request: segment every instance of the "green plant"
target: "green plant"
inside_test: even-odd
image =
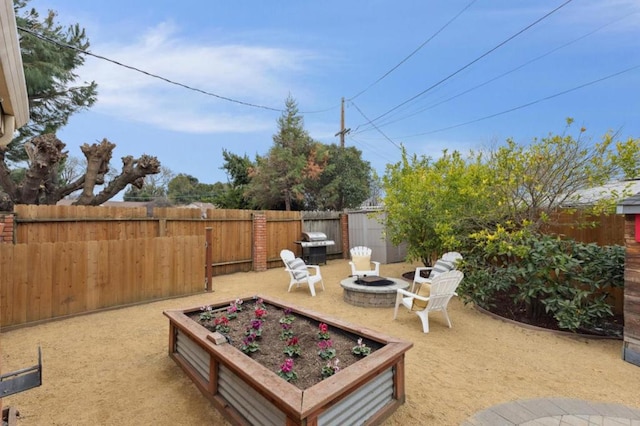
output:
[[[219,332],[224,334],[228,333],[230,329],[229,324],[229,320],[226,315],[216,318],[214,321],[215,330]]]
[[[357,341],[357,345],[352,348],[352,353],[356,355],[363,356],[363,357],[369,355],[371,352],[371,348],[367,346],[363,343],[363,339],[359,338]]]
[[[241,347],[241,351],[246,354],[249,355],[261,349],[257,341],[257,336],[254,334],[250,334],[243,340],[243,344]]]
[[[600,247],[594,244],[586,244],[541,234],[526,226],[498,225],[494,231],[484,230],[471,236],[473,243],[460,267],[466,275],[458,290],[466,303],[473,302],[484,308],[490,309],[498,295],[510,295],[515,309],[520,305],[524,306],[529,317],[535,319],[544,314],[551,314],[558,323],[559,327],[571,330],[593,326],[613,315],[611,307],[607,302],[608,289],[624,286],[624,248],[619,246]]]
[[[293,370],[294,364],[293,359],[287,358],[284,363],[280,367],[280,371],[279,369],[278,375],[283,378],[288,382],[296,380],[298,377],[297,373]]]
[[[323,366],[321,371],[321,375],[323,379],[331,376],[338,372],[340,369],[338,365],[339,363],[339,359],[335,358],[333,361],[329,360],[326,365]]]
[[[200,321],[210,321],[213,317],[212,308],[213,310],[212,306],[209,305],[201,307],[202,312],[199,317]]]
[[[287,341],[287,344],[284,349],[283,352],[291,357],[295,356],[299,356],[301,353],[301,347],[300,349],[298,338],[294,336]]]
[[[330,339],[330,335],[328,331],[328,325],[324,323],[320,323],[319,326],[318,338],[322,340],[326,340]]]
[[[287,323],[281,323],[281,328],[280,339],[283,340],[289,339],[293,337],[294,333],[292,329],[292,325]]]
[[[329,339],[327,340],[320,340],[318,343],[318,347],[319,349],[318,354],[321,358],[326,360],[334,358],[336,354],[336,350],[332,347],[334,343]]]

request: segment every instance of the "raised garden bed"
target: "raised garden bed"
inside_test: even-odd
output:
[[[301,389],[279,377],[277,373],[263,366],[228,343],[215,344],[217,335],[190,318],[195,313],[201,311],[201,307],[164,312],[170,321],[169,354],[194,382],[200,390],[231,423],[241,425],[318,425],[379,424],[404,403],[404,354],[412,347],[412,343],[398,339],[303,308],[289,305],[283,301],[261,297],[266,304],[282,309],[288,308],[294,315],[322,323],[356,338],[361,337],[379,344],[379,348],[369,355],[314,385],[305,389]],[[221,308],[230,305],[232,300],[216,304],[212,308]]]

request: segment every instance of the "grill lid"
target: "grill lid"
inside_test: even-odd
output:
[[[327,235],[322,232],[312,231],[308,231],[310,232],[304,232],[302,233],[302,237],[303,241],[322,241],[327,239]]]

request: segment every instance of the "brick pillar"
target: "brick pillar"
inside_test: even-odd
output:
[[[13,243],[14,223],[14,214],[8,214],[6,215],[0,216],[0,243]]]
[[[640,366],[640,237],[639,233],[640,227],[640,214],[625,214],[625,256],[624,287],[624,330],[623,359],[633,364]]]
[[[341,245],[342,243],[342,251],[343,259],[349,259],[350,255],[349,251],[350,249],[349,238],[348,213],[340,213],[340,222],[342,238]]]
[[[253,270],[257,272],[267,271],[267,221],[265,212],[255,212],[253,215]]]

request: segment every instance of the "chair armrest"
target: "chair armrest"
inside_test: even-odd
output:
[[[381,263],[377,261],[371,261],[371,263],[373,263],[375,265],[379,266]]]
[[[413,293],[410,292],[406,290],[400,289],[396,289],[397,293],[397,294],[401,294],[406,296],[427,302],[429,301],[429,297],[420,296],[420,295]]]
[[[314,269],[316,274],[320,274],[320,267],[317,265],[306,265],[307,269]]]
[[[424,271],[429,271],[433,269],[433,267],[416,267],[415,273],[414,274],[414,278],[413,282],[416,283],[416,282],[423,283],[429,282],[432,280],[431,279],[424,277],[421,276],[421,272]]]

